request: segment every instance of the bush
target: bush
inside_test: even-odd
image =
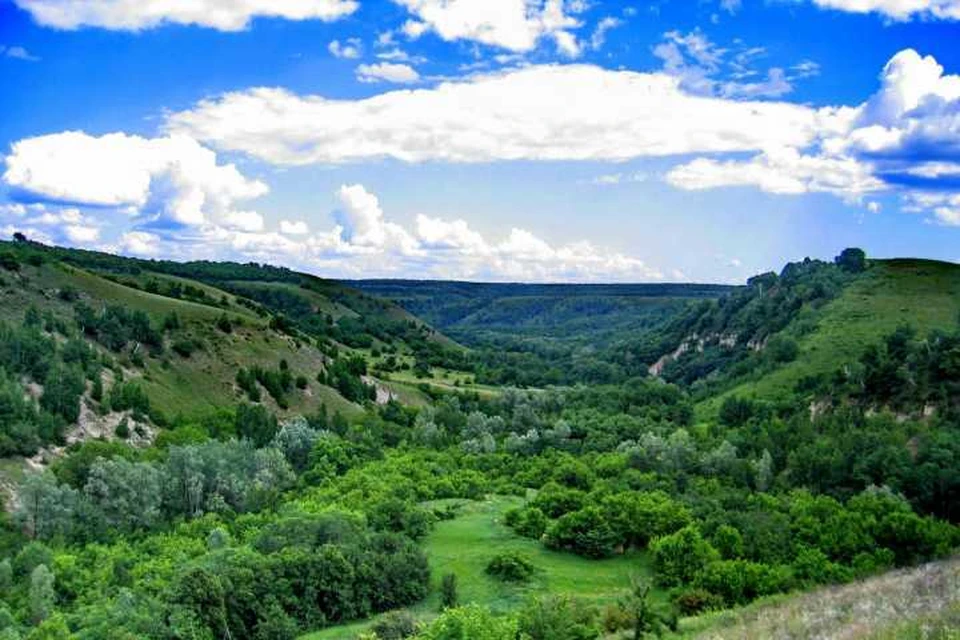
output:
[[[740,605],[745,604],[760,596],[768,595],[789,590],[793,585],[794,580],[792,571],[788,567],[767,565],[743,560],[721,560],[709,564],[697,575],[696,584],[700,587],[723,598],[724,602],[729,605]]]
[[[518,553],[512,552],[505,552],[495,556],[490,560],[485,569],[486,573],[502,581],[509,582],[523,582],[528,580],[533,574],[535,569],[533,564],[527,559]]]
[[[589,558],[601,558],[613,555],[618,541],[616,534],[597,507],[587,507],[587,508],[564,515],[549,528],[545,535],[545,543],[548,547],[556,549],[567,549]]]
[[[692,616],[710,610],[719,609],[723,607],[723,599],[720,597],[702,588],[691,588],[678,591],[673,594],[672,601],[683,616]]]
[[[418,637],[421,640],[514,640],[517,636],[517,623],[512,617],[499,617],[494,615],[487,609],[474,605],[464,607],[451,609],[445,612],[424,629]]]
[[[403,611],[394,611],[386,614],[375,623],[372,628],[378,640],[400,640],[414,636],[418,630],[418,626],[416,620],[410,613]]]
[[[657,579],[663,586],[674,587],[689,584],[706,565],[719,559],[719,553],[709,542],[704,539],[697,527],[690,525],[673,534],[655,540],[651,546]]]
[[[197,344],[194,340],[187,338],[183,338],[173,342],[171,349],[176,353],[182,357],[187,358],[191,357],[192,353],[197,350]]]
[[[447,609],[456,607],[458,603],[458,595],[457,578],[454,573],[448,573],[443,576],[441,584],[441,609]]]
[[[549,521],[545,514],[538,507],[527,507],[523,508],[512,509],[506,512],[504,516],[504,523],[515,531],[519,535],[529,538],[538,539],[543,535],[548,525]]]
[[[521,637],[531,640],[592,640],[600,636],[600,630],[597,623],[597,611],[572,598],[561,596],[550,596],[531,601],[520,611],[518,618]]]

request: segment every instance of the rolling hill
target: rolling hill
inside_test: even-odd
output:
[[[601,346],[626,333],[645,331],[678,312],[691,300],[714,299],[734,288],[723,285],[701,284],[537,284],[391,280],[350,280],[347,284],[360,290],[394,302],[446,333],[469,345],[473,345],[507,339],[538,339],[561,344]]]
[[[104,362],[104,381],[122,378],[137,385],[146,394],[156,418],[197,417],[242,401],[245,391],[238,386],[238,371],[289,371],[283,393],[257,392],[259,402],[280,416],[311,414],[322,408],[331,414],[356,415],[362,413],[362,399],[344,391],[350,386],[337,379],[317,377],[337,361],[356,356],[365,364],[392,355],[400,373],[424,353],[461,352],[461,347],[394,304],[374,298],[338,283],[283,269],[254,264],[155,261],[126,258],[101,253],[50,247],[30,242],[0,242],[4,268],[0,270],[0,321],[19,327],[29,309],[56,326],[82,325],[79,331]],[[364,364],[357,373],[369,387],[379,389],[380,402],[390,396],[416,404],[426,401],[417,384],[431,377],[405,383],[381,381],[369,375]],[[123,324],[141,320],[147,335],[128,336],[133,329]],[[84,420],[96,420],[98,411],[83,411]]]

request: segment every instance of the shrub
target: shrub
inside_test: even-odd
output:
[[[690,616],[714,609],[719,609],[723,607],[723,599],[720,597],[702,588],[690,588],[678,591],[673,594],[672,600],[682,615]]]
[[[564,515],[549,528],[545,535],[545,543],[548,547],[556,549],[567,549],[589,558],[600,558],[612,556],[618,542],[616,534],[604,517],[602,512],[596,506],[587,508]]]
[[[372,628],[378,640],[402,640],[414,636],[418,630],[418,626],[416,620],[410,613],[403,611],[394,611],[386,614],[375,623]]]
[[[788,590],[792,587],[794,581],[792,572],[789,567],[768,565],[742,560],[721,560],[709,564],[697,575],[696,584],[700,587],[723,598],[724,602],[729,605],[745,604],[758,597]]]
[[[504,523],[515,531],[519,535],[529,538],[537,539],[541,537],[545,531],[549,522],[545,514],[538,507],[527,507],[523,508],[512,509],[506,512],[504,516]]]
[[[441,609],[447,609],[456,607],[458,603],[458,591],[456,574],[452,573],[448,573],[443,576],[441,583]]]
[[[523,582],[528,580],[533,574],[535,569],[533,564],[527,559],[518,553],[512,552],[505,552],[495,556],[490,560],[485,569],[486,573],[502,581],[511,582]]]
[[[174,341],[171,347],[173,351],[182,357],[187,358],[191,357],[192,353],[197,349],[197,343],[193,340],[188,338],[185,338]]]
[[[600,632],[596,620],[597,612],[594,608],[589,607],[574,599],[563,596],[551,596],[530,601],[520,612],[518,618],[521,636],[533,640],[590,640],[600,637]]]
[[[675,587],[690,583],[704,566],[719,559],[719,553],[709,542],[704,539],[697,527],[690,525],[673,534],[659,538],[652,543],[651,547],[657,578],[661,585],[668,587]]]

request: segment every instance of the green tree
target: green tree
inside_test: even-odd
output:
[[[54,588],[54,575],[45,565],[41,564],[32,570],[30,577],[29,603],[31,619],[36,626],[48,618],[54,612],[56,594]]]
[[[696,526],[690,525],[673,534],[659,538],[651,544],[655,569],[658,582],[667,587],[677,587],[691,582],[698,573],[708,564],[719,559],[720,555],[710,543],[704,539]]]
[[[842,251],[840,255],[835,258],[835,263],[842,269],[854,273],[862,272],[866,267],[866,254],[861,248],[847,248]]]

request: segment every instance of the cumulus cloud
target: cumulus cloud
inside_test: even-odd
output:
[[[393,158],[409,162],[436,160],[455,162],[482,162],[504,160],[615,160],[700,152],[755,151],[774,146],[801,146],[810,143],[834,115],[832,109],[818,110],[790,103],[737,101],[690,94],[669,74],[609,70],[590,65],[538,65],[451,81],[413,91],[391,91],[361,100],[333,100],[318,96],[301,96],[282,89],[260,88],[227,94],[199,103],[195,108],[170,115],[166,125],[169,131],[185,133],[222,149],[243,152],[272,163],[284,165],[355,162],[378,158]]]
[[[889,19],[900,21],[910,20],[916,18],[950,20],[960,20],[960,0],[813,0],[814,4],[822,8],[862,14],[871,13],[879,14]]]
[[[362,64],[357,67],[356,72],[358,80],[362,82],[374,83],[383,81],[401,84],[414,83],[420,81],[420,76],[418,72],[410,66],[406,64],[398,63],[383,62],[372,64]]]
[[[15,203],[0,206],[0,224],[4,224],[3,229],[9,235],[14,232],[21,232],[31,238],[46,242],[62,242],[77,246],[93,246],[100,237],[101,227],[97,220],[82,213],[78,208],[74,207],[36,203],[28,204]]]
[[[561,53],[572,57],[578,55],[580,50],[575,38],[569,30],[579,28],[580,22],[569,14],[577,9],[576,3],[559,0],[393,0],[415,16],[403,25],[403,33],[411,38],[418,38],[429,30],[445,41],[465,40],[518,52],[532,51],[543,38],[553,39]]]
[[[141,231],[133,231],[122,234],[117,248],[120,253],[130,254],[147,257],[152,257],[158,255],[160,251],[161,239],[158,235],[152,233]]]
[[[881,75],[881,89],[860,107],[852,129],[847,135],[826,141],[828,150],[834,153],[850,152],[873,158],[913,162],[944,161],[960,161],[960,75],[944,75],[944,68],[931,56],[922,57],[915,50],[906,50],[898,53],[888,62]]]
[[[673,168],[666,176],[667,181],[674,186],[689,190],[698,190],[734,186],[752,186],[773,194],[798,194],[821,192],[853,197],[884,189],[884,183],[872,175],[870,167],[851,158],[804,155],[792,147],[765,152],[745,161],[734,160],[722,161],[714,159],[698,158],[689,163]]]
[[[259,230],[264,223],[256,212],[238,210],[235,203],[263,196],[269,190],[264,183],[245,177],[233,164],[219,164],[215,153],[188,137],[177,135],[158,138],[145,138],[118,133],[95,137],[82,132],[72,131],[24,139],[14,143],[6,161],[4,180],[14,191],[32,199],[74,204],[131,209],[160,223],[183,225],[197,225],[213,222],[246,230]]]
[[[309,227],[306,222],[300,221],[280,220],[280,230],[283,234],[296,236],[301,235],[306,235],[309,231]]]
[[[334,215],[339,225],[340,235],[347,244],[362,250],[392,250],[408,256],[418,253],[417,243],[407,231],[397,224],[386,221],[377,196],[367,190],[362,184],[342,185],[337,195],[340,205]]]
[[[908,208],[929,212],[935,221],[951,225],[956,223],[960,164],[960,76],[945,74],[942,66],[931,56],[924,57],[913,50],[905,50],[898,53],[888,62],[880,76],[880,88],[860,106],[836,110],[830,126],[825,128],[808,144],[769,148],[749,159],[722,160],[703,157],[674,168],[667,175],[667,180],[675,186],[686,189],[702,189],[732,186],[752,186],[771,193],[792,194],[827,192],[858,202],[864,194],[882,191],[898,192],[908,200]]]
[[[328,46],[328,51],[337,58],[356,59],[362,55],[362,42],[357,38],[349,38],[343,42],[336,40],[331,41]]]
[[[71,0],[13,0],[19,7],[29,12],[38,24],[60,29],[75,29],[83,27],[97,27],[106,29],[134,31],[152,28],[167,24],[196,25],[224,31],[237,31],[246,28],[253,18],[261,17],[294,20],[314,20],[332,21],[353,13],[360,4],[355,0],[247,0],[232,2],[217,0]]]

